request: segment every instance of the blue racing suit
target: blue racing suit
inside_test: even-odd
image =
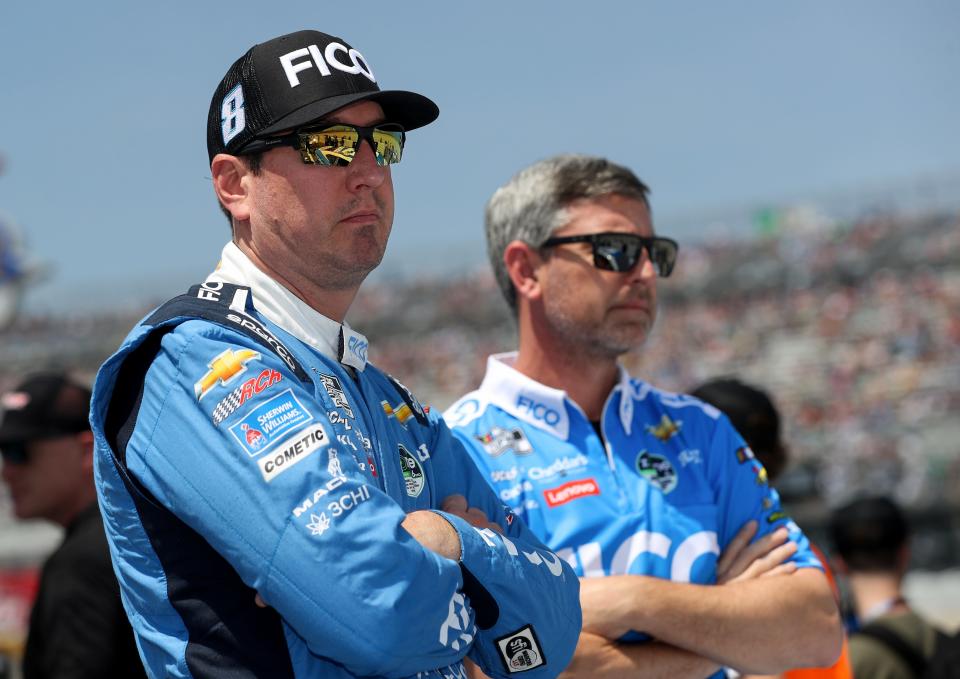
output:
[[[91,415],[96,445],[96,482],[113,561],[143,660],[154,677],[463,677],[465,655],[492,676],[554,677],[570,662],[580,629],[579,582],[569,565],[547,550],[492,492],[455,437],[398,382],[365,362],[366,340],[345,326],[339,327],[339,357],[332,357],[311,339],[296,336],[257,312],[249,289],[212,278],[164,305],[138,325],[98,373]],[[413,510],[434,510],[455,528],[463,553],[458,564],[422,547],[400,525]],[[437,510],[444,498],[459,493],[503,527],[504,534],[475,528],[461,518]],[[268,607],[254,604],[258,592]]]
[[[717,557],[747,521],[758,521],[758,538],[785,524],[798,549],[792,559],[800,567],[821,567],[805,536],[782,510],[776,491],[768,485],[764,469],[725,416],[715,408],[692,397],[663,392],[621,371],[620,381],[606,400],[598,430],[564,392],[541,384],[512,369],[513,354],[489,357],[486,375],[479,389],[463,397],[446,411],[445,418],[497,492],[544,542],[584,577],[624,574],[639,574],[701,584],[715,583]],[[642,629],[625,637],[622,641],[643,641]]]

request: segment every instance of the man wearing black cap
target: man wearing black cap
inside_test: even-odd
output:
[[[43,566],[39,590],[31,616],[23,664],[24,679],[66,677],[135,677],[144,675],[129,624],[122,607],[97,505],[93,477],[93,439],[87,419],[91,391],[57,372],[33,375],[2,397],[3,417],[0,427],[0,452],[3,458],[2,476],[10,491],[15,515],[21,519],[46,519],[66,528],[64,540]]]
[[[343,321],[364,277],[381,261],[393,220],[391,165],[400,161],[408,131],[430,123],[439,113],[433,101],[412,92],[380,90],[368,59],[340,38],[303,30],[256,45],[232,65],[213,96],[208,119],[208,148],[214,190],[231,223],[232,241],[223,249],[220,266],[200,285],[162,306],[136,328],[98,374],[91,420],[95,436],[98,487],[124,599],[149,670],[162,676],[311,677],[383,676],[461,677],[467,655],[490,676],[556,677],[572,656],[580,625],[577,580],[570,567],[541,544],[496,498],[444,424],[399,383],[367,362],[368,341]]]

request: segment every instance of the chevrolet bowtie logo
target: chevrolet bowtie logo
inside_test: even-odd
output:
[[[226,385],[246,370],[245,364],[252,359],[260,359],[260,353],[250,349],[240,349],[235,351],[229,347],[213,359],[208,365],[210,369],[194,386],[196,396],[198,400],[202,399],[218,382],[222,385]]]

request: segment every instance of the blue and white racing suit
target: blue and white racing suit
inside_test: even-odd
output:
[[[776,491],[768,485],[765,471],[732,425],[717,409],[694,398],[660,391],[622,371],[620,380],[605,403],[600,424],[602,439],[580,408],[561,391],[541,384],[512,369],[514,353],[489,357],[486,375],[479,389],[458,400],[444,413],[448,424],[461,439],[498,494],[545,543],[585,578],[619,574],[640,574],[699,584],[716,583],[716,560],[742,526],[752,518],[759,523],[758,537],[785,525],[799,548],[792,559],[800,567],[821,567],[805,536],[782,510]],[[642,641],[646,635],[631,633],[623,641]]]
[[[366,363],[366,339],[346,327],[321,316],[256,269],[234,245],[226,246],[222,268],[200,286],[166,304],[138,325],[97,376],[91,416],[96,441],[95,476],[106,530],[125,605],[148,671],[155,677],[463,677],[465,655],[492,676],[554,677],[570,662],[580,629],[579,583],[569,565],[547,550],[492,492],[456,438],[398,382]],[[423,547],[400,526],[409,511],[437,509],[444,498],[459,493],[503,527],[504,534],[474,528],[459,517],[438,511],[459,534],[463,554],[458,564]],[[257,592],[269,607],[254,604]]]

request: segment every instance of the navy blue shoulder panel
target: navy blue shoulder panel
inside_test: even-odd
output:
[[[278,356],[294,373],[301,382],[310,383],[311,379],[293,355],[272,332],[248,313],[253,309],[249,288],[225,283],[209,282],[192,286],[187,293],[174,298],[163,304],[149,317],[144,321],[144,325],[157,326],[167,324],[176,319],[183,321],[193,318],[202,319],[241,332]]]
[[[187,630],[186,664],[194,677],[228,677],[232,679],[274,678],[293,679],[294,672],[280,615],[273,608],[260,608],[255,603],[255,591],[247,586],[227,561],[208,544],[206,540],[155,499],[127,470],[126,449],[136,423],[143,397],[145,374],[159,351],[162,337],[175,328],[176,323],[167,323],[154,328],[124,360],[118,374],[103,427],[118,472],[135,505],[143,527],[166,575],[168,600],[180,616]],[[176,303],[178,298],[160,308],[179,310],[176,316],[183,320],[198,316],[182,313],[187,308]]]
[[[430,424],[424,408],[414,396],[411,391],[396,378],[388,373],[384,373],[389,381],[412,411],[416,419],[420,424],[426,426]]]

